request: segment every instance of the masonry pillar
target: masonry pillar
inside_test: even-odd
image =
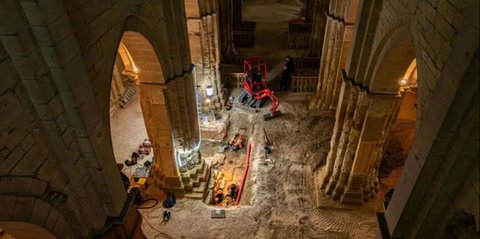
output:
[[[367,94],[365,90],[360,90],[353,119],[353,123],[349,133],[348,144],[346,148],[342,166],[339,180],[335,188],[333,195],[333,199],[337,200],[341,197],[344,192],[348,182],[358,144],[360,135],[365,117],[366,112],[369,104],[369,99],[367,98]]]
[[[368,97],[371,102],[366,114],[365,119],[356,151],[351,169],[348,176],[348,184],[343,195],[341,197],[341,203],[348,204],[362,204],[364,200],[364,187],[370,189],[370,185],[374,179],[371,176],[372,170],[374,171],[378,161],[383,156],[383,150],[388,134],[397,114],[401,101],[401,95],[377,95],[369,94]]]
[[[165,92],[167,88],[164,84],[144,83],[139,83],[138,86],[140,93],[141,105],[147,131],[149,137],[153,145],[155,159],[147,186],[147,192],[158,195],[160,189],[172,190],[177,193],[182,191],[181,188],[181,183],[176,165],[172,137],[172,131],[170,124],[169,114]]]
[[[213,109],[220,110],[223,108],[223,99],[219,69],[220,57],[218,37],[218,19],[216,13],[208,15],[202,17],[200,30],[201,34],[202,58],[201,68],[198,72],[202,72],[202,77],[199,82],[202,88],[201,93],[203,97],[207,97],[206,92],[207,86],[213,88],[213,95],[211,98]]]
[[[220,19],[221,45],[222,53],[227,54],[237,54],[234,46],[233,37],[233,20],[234,13],[233,0],[223,0],[219,2],[219,11]]]
[[[341,106],[336,110],[335,123],[333,133],[330,143],[330,150],[327,156],[326,164],[326,168],[325,175],[320,186],[320,190],[324,190],[328,184],[329,180],[333,173],[334,164],[339,142],[343,127],[343,125],[348,104],[348,100],[350,96],[350,92],[352,85],[350,81],[343,81],[341,92],[338,105]]]
[[[196,67],[195,76],[196,74],[196,83],[199,87],[197,90],[202,99],[201,105],[208,110],[219,110],[223,109],[223,97],[219,71],[220,55],[220,39],[218,12],[218,7],[215,1],[208,2],[195,0],[186,1],[187,5],[187,24],[189,33],[190,51],[192,62]],[[213,89],[213,95],[206,96],[207,87]],[[205,101],[209,98],[208,102]]]
[[[199,134],[198,117],[195,97],[194,80],[192,72],[190,71],[165,83],[139,83],[142,109],[147,128],[148,135],[154,146],[155,161],[150,176],[149,184],[147,190],[151,193],[156,194],[160,188],[166,191],[172,191],[179,195],[183,195],[184,191],[179,170],[188,165],[197,165],[204,162],[198,154]],[[183,161],[183,164],[177,160],[179,154],[188,152],[189,155],[196,154],[198,156],[190,158],[193,162]]]
[[[341,135],[339,139],[338,145],[333,167],[332,176],[323,180],[328,180],[328,184],[325,189],[326,195],[331,195],[337,185],[340,175],[347,146],[348,146],[350,131],[354,122],[353,123],[353,118],[355,111],[359,93],[360,89],[358,86],[352,86],[348,100],[348,104],[346,109],[345,118],[343,123]]]
[[[167,88],[166,94],[170,108],[170,112],[172,119],[172,127],[175,146],[176,150],[182,150],[186,151],[198,147],[200,135],[199,134],[198,115],[196,102],[194,77],[191,71],[185,73],[181,76],[175,77],[175,79],[170,81],[166,84]]]
[[[327,21],[325,29],[325,37],[323,43],[319,80],[316,93],[310,103],[310,108],[319,108],[323,110],[333,110],[337,107],[338,99],[342,83],[342,75],[341,71],[345,66],[350,48],[356,16],[356,11],[358,8],[358,1],[353,0],[347,1],[331,0],[328,10],[326,14]]]
[[[332,48],[332,52],[328,61],[327,59],[327,65],[325,65],[326,69],[324,73],[324,83],[322,100],[320,103],[319,108],[323,110],[329,110],[329,107],[333,99],[333,94],[336,81],[339,79],[339,63],[343,40],[344,26],[341,22],[334,20],[333,21],[335,31],[333,38]]]
[[[314,3],[313,22],[312,31],[310,40],[309,51],[309,56],[322,56],[322,48],[324,40],[327,21],[326,13],[328,9],[329,1],[331,0],[315,0]]]
[[[378,150],[375,156],[373,165],[370,169],[366,176],[363,187],[363,197],[364,201],[374,197],[378,190],[378,173],[381,161],[385,153],[392,128],[397,119],[400,108],[402,101],[402,99],[399,94],[398,96],[392,96],[394,101],[392,107],[388,113],[387,113],[383,131],[380,136],[377,144]]]

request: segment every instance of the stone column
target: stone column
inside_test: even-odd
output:
[[[233,4],[232,0],[220,0],[219,3],[220,24],[221,28],[220,30],[221,34],[221,39],[222,53],[229,54],[236,54],[236,52],[233,41]]]
[[[343,161],[340,177],[333,194],[333,199],[337,200],[341,197],[344,191],[348,181],[352,167],[359,140],[360,133],[365,119],[365,115],[369,104],[369,99],[367,98],[367,94],[365,90],[360,90],[353,119],[353,124],[349,134],[348,144]]]
[[[345,1],[331,0],[329,6],[328,12],[326,14],[327,21],[323,46],[317,91],[310,103],[310,108],[319,108],[323,110],[332,110],[336,108],[337,100],[339,95],[342,82],[341,70],[344,69],[347,60],[352,38],[353,27],[355,23],[355,13],[358,7],[358,1]]]
[[[343,46],[344,36],[344,32],[345,28],[343,23],[338,21],[334,21],[335,26],[335,34],[334,39],[333,50],[330,61],[325,73],[326,84],[325,85],[325,90],[323,100],[321,103],[320,109],[325,110],[329,110],[332,102],[336,97],[333,95],[335,86],[337,81],[341,80],[340,71],[340,67],[344,67],[339,65]]]
[[[190,52],[193,64],[197,67],[195,72],[197,81],[196,84],[199,85],[198,93],[201,97],[199,103],[204,103],[205,108],[207,105],[203,100],[207,98],[206,93],[207,86],[212,86],[213,90],[213,95],[210,99],[212,103],[208,103],[208,107],[213,106],[213,110],[219,110],[223,109],[223,102],[224,102],[220,80],[219,66],[220,62],[220,45],[219,38],[220,32],[219,25],[219,21],[217,13],[218,8],[215,1],[207,1],[200,0],[189,2],[187,9],[187,17],[190,45]]]
[[[220,47],[220,35],[219,20],[218,15],[214,13],[213,15],[212,13],[213,29],[213,38],[214,46],[213,51],[215,51],[214,68],[214,75],[216,86],[217,93],[220,97],[220,101],[223,102],[223,97],[220,78]],[[222,103],[222,107],[223,109],[223,105]]]
[[[345,192],[341,198],[341,202],[347,204],[362,204],[364,199],[363,188],[367,179],[371,180],[371,173],[377,161],[383,154],[383,145],[385,141],[384,139],[390,130],[392,123],[392,119],[396,118],[395,112],[398,112],[397,108],[401,102],[401,95],[375,95],[369,94],[368,97],[371,102],[366,114],[365,120],[359,141],[352,167],[351,172]],[[371,182],[367,182],[369,185]]]
[[[319,77],[316,93],[312,99],[310,103],[310,107],[311,109],[320,107],[322,101],[323,101],[326,89],[326,85],[327,77],[326,79],[327,72],[333,49],[334,41],[334,36],[333,32],[335,32],[335,25],[332,18],[327,18],[326,27],[321,60],[320,64]]]
[[[169,81],[166,85],[168,89],[166,92],[167,99],[170,106],[170,113],[172,116],[172,121],[173,135],[176,149],[186,151],[198,146],[199,142],[199,136],[198,115],[196,101],[194,79],[192,72],[191,71],[181,76],[177,77],[173,80]]]
[[[393,104],[391,111],[387,114],[386,119],[384,123],[384,131],[382,131],[376,146],[379,149],[374,157],[374,161],[373,165],[370,169],[370,171],[367,175],[366,181],[365,181],[363,189],[364,201],[368,201],[368,198],[373,198],[378,190],[378,174],[381,161],[385,153],[392,128],[397,119],[401,104],[401,98],[396,100],[398,101]],[[391,96],[396,98],[393,99],[397,98],[395,96]]]
[[[326,105],[324,107],[330,110],[334,110],[336,109],[341,86],[343,77],[343,70],[346,64],[351,45],[351,41],[353,37],[353,25],[345,24],[341,26],[343,26],[343,40],[338,58],[339,58],[337,65],[338,68],[335,70],[333,91],[331,96],[330,105],[328,105],[329,101],[325,102]]]
[[[202,92],[206,92],[206,86],[211,85],[214,91],[214,95],[212,99],[213,104],[216,110],[220,110],[223,109],[223,98],[220,80],[219,68],[220,58],[219,54],[218,33],[218,20],[216,14],[213,14],[202,17],[201,22],[201,26],[200,30],[201,34],[202,50],[202,58],[203,86]],[[206,96],[204,93],[203,95],[205,98]]]
[[[324,40],[327,21],[326,13],[328,9],[329,0],[315,0],[314,3],[313,23],[311,36],[310,40],[309,51],[309,56],[322,56],[322,48]]]
[[[352,89],[351,89],[347,107],[341,135],[339,139],[338,147],[333,168],[332,176],[329,178],[329,182],[325,190],[327,195],[332,194],[337,184],[339,179],[344,157],[349,140],[350,130],[353,124],[353,118],[356,107],[358,96],[360,90],[358,86],[352,86]]]
[[[192,151],[197,151],[200,141],[197,108],[195,94],[193,74],[190,71],[165,83],[139,83],[142,110],[147,128],[147,133],[153,144],[155,159],[152,169],[150,184],[147,189],[151,193],[156,194],[160,188],[166,191],[174,191],[178,196],[184,193],[178,166],[186,166],[178,162],[178,154],[187,152],[192,155]],[[200,157],[194,157],[194,162],[185,162],[194,165],[201,164],[203,162]]]
[[[321,190],[324,190],[328,184],[329,180],[333,173],[334,164],[340,137],[343,127],[344,120],[345,118],[345,114],[347,110],[348,100],[350,96],[350,92],[352,85],[350,81],[343,81],[341,92],[338,105],[340,106],[336,112],[335,123],[332,137],[330,143],[330,150],[327,156],[326,164],[326,168],[325,175],[320,187]]]
[[[151,179],[148,180],[147,191],[153,194],[160,194],[159,190],[160,188],[167,191],[172,191],[178,193],[183,191],[175,159],[174,147],[172,139],[172,132],[166,96],[167,85],[159,83],[138,83],[141,99],[141,105],[143,114],[147,128],[147,133],[153,144],[155,159],[150,175]]]

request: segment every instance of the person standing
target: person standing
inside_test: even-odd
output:
[[[284,90],[287,91],[289,90],[290,86],[291,79],[294,71],[295,66],[294,61],[290,56],[287,56],[285,59],[284,69],[282,73],[282,78],[280,86],[280,91]]]

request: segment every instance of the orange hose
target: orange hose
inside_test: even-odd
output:
[[[251,143],[249,142],[247,150],[246,162],[246,166],[244,171],[244,175],[240,186],[238,194],[236,200],[235,205],[238,205],[242,194],[248,172],[249,168],[250,155],[251,149]]]

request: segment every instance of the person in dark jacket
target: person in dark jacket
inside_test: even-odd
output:
[[[284,91],[288,91],[290,87],[290,84],[293,73],[295,69],[295,67],[294,60],[289,56],[288,55],[285,59],[284,69],[282,73],[282,78],[279,91],[286,90]]]

